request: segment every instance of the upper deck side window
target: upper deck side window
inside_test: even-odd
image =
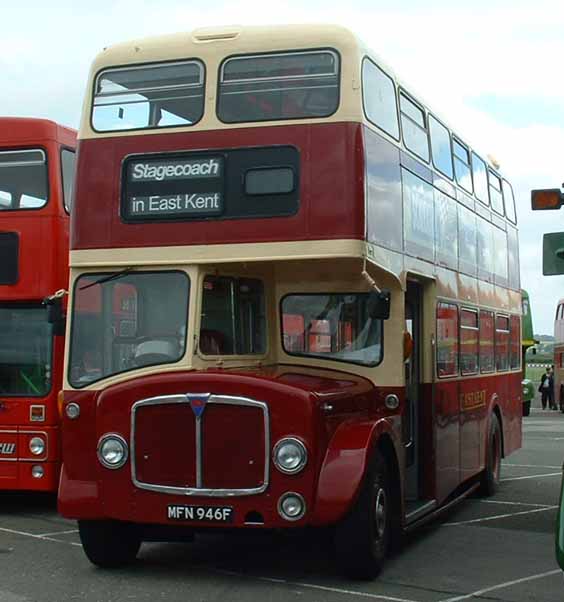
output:
[[[193,125],[201,119],[204,111],[204,90],[205,70],[203,64],[195,60],[130,67],[107,69],[99,73],[95,81],[92,115],[92,125],[95,130],[102,132],[184,126]]]
[[[516,224],[517,220],[514,195],[512,187],[509,182],[504,179],[502,181],[503,198],[504,198],[505,213],[507,217],[512,223]]]
[[[47,203],[48,197],[48,175],[45,151],[39,149],[32,150],[20,150],[0,151],[0,211],[9,210],[39,209]]]
[[[502,191],[500,178],[494,173],[490,170],[488,170],[489,192],[491,205],[494,211],[500,215],[504,216],[504,211]]]
[[[323,117],[327,117],[336,111],[339,103],[339,56],[335,50],[318,50],[320,51],[296,52],[242,56],[227,58],[220,66],[217,114],[220,120],[226,123],[235,123]]]
[[[423,160],[429,162],[429,144],[428,140],[426,118],[424,110],[407,97],[402,91],[400,94],[400,110],[403,139],[405,146]]]
[[[399,141],[399,127],[397,103],[396,89],[393,79],[389,76],[379,67],[369,59],[365,58],[363,62],[362,73],[363,97],[364,109],[367,119],[395,139]]]
[[[453,170],[450,135],[448,129],[432,115],[429,115],[429,126],[433,165],[442,173],[451,179],[453,178]]]
[[[469,193],[473,192],[472,180],[470,162],[470,156],[468,147],[455,138],[453,138],[453,147],[454,169],[458,184]]]
[[[489,205],[487,171],[487,167],[484,161],[472,151],[472,171],[475,196],[485,205]]]

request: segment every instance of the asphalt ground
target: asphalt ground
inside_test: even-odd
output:
[[[517,602],[564,602],[564,578],[554,559],[554,530],[564,448],[564,414],[533,408],[531,415],[524,419],[524,447],[504,461],[500,491],[490,499],[469,498],[441,519],[410,536],[402,550],[388,562],[380,577],[373,582],[352,582],[337,575],[328,539],[322,534],[303,534],[291,537],[271,535],[198,536],[193,544],[143,544],[137,565],[109,572],[90,565],[81,549],[75,523],[58,517],[52,496],[0,494],[0,602],[127,601],[266,601],[337,602],[366,600],[396,602],[456,602],[466,600]]]

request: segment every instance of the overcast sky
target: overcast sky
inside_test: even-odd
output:
[[[361,36],[415,92],[419,93],[458,133],[481,152],[495,156],[516,191],[520,228],[522,286],[530,291],[536,333],[552,333],[556,301],[564,295],[564,277],[542,277],[542,233],[564,229],[564,212],[530,212],[530,189],[560,186],[564,179],[561,145],[564,141],[564,75],[561,67],[564,55],[564,2],[560,0],[473,0],[464,4],[449,0],[324,0],[292,0],[283,3],[253,0],[191,2],[171,0],[92,0],[84,3],[67,0],[29,0],[2,4],[0,46],[0,115],[46,117],[77,128],[90,61],[105,46],[128,39],[170,32],[189,31],[196,27],[229,24],[267,24],[313,22],[327,22],[345,25]]]

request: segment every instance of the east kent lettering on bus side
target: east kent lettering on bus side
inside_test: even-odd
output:
[[[180,194],[169,197],[155,196],[151,196],[145,199],[139,198],[133,198],[131,204],[131,213],[185,212],[194,212],[217,211],[221,211],[221,194],[217,193],[197,194],[199,193],[185,194]]]

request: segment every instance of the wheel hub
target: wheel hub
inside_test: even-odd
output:
[[[384,536],[386,527],[386,514],[387,510],[386,503],[386,494],[383,488],[378,488],[375,498],[374,517],[375,530],[377,538],[381,540]]]

